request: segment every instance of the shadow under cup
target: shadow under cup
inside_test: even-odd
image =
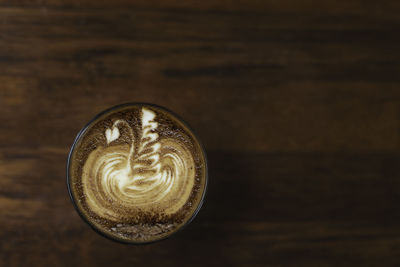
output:
[[[192,129],[187,123],[174,113],[162,107],[153,104],[145,103],[128,103],[109,108],[97,115],[83,127],[76,137],[68,155],[66,172],[68,192],[75,208],[82,219],[93,229],[98,233],[112,240],[124,243],[133,244],[145,244],[155,242],[169,237],[180,231],[190,223],[195,217],[199,211],[203,203],[205,197],[208,181],[207,157],[204,148]],[[130,222],[130,223],[102,218],[91,211],[88,207],[82,183],[83,167],[79,168],[74,166],[78,164],[85,165],[87,158],[83,161],[78,155],[80,151],[86,149],[82,145],[90,132],[99,123],[104,121],[104,125],[110,124],[114,120],[123,119],[117,115],[132,110],[141,110],[149,109],[164,115],[180,125],[187,133],[193,141],[200,159],[200,164],[195,165],[196,172],[201,172],[201,177],[196,178],[190,196],[183,207],[191,207],[184,212],[180,210],[177,213],[181,212],[183,214],[179,223],[174,224],[174,227],[167,231],[161,230],[161,233],[149,238],[140,235],[140,227],[160,227],[163,222],[154,221],[143,224]],[[122,226],[126,227],[128,225],[135,228],[140,238],[129,235],[122,235],[114,232],[116,228]],[[112,133],[108,137],[115,139]],[[101,136],[104,140],[107,133]],[[101,192],[93,192],[100,196]],[[104,126],[104,131],[109,128]]]

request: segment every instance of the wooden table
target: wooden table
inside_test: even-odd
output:
[[[0,266],[400,266],[400,138],[400,1],[243,1],[90,0],[56,0],[20,1],[3,0],[0,7]],[[85,123],[100,111],[116,104],[137,101],[150,102],[164,106],[181,115],[197,132],[208,152],[210,183],[205,205],[191,225],[173,238],[152,245],[132,246],[115,243],[96,234],[77,215],[68,196],[65,179],[66,157],[75,135]]]

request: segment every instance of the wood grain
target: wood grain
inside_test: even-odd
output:
[[[398,266],[400,262],[400,171],[398,167],[400,158],[400,51],[399,1],[279,1],[162,1],[158,0],[74,1],[52,0],[20,1],[0,1],[0,229],[0,266],[124,266],[128,265],[177,266]],[[164,106],[181,115],[196,131],[209,153],[210,183],[205,205],[198,216],[184,231],[165,241],[145,246],[127,246],[107,240],[93,232],[77,215],[68,197],[65,179],[66,157],[75,135],[86,122],[103,109],[125,102],[150,102]]]

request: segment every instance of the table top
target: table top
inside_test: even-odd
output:
[[[20,1],[0,1],[0,230],[0,266],[324,266],[395,266],[400,264],[400,169],[400,105],[400,1],[240,1],[84,0],[64,0]],[[194,221],[183,231],[167,240],[144,246],[131,246],[113,242],[97,234],[84,223],[73,208],[67,192],[65,170],[67,154],[76,134],[94,115],[111,106],[126,102],[148,102],[167,107],[181,116],[193,127],[206,148],[209,160],[209,191],[202,209]]]

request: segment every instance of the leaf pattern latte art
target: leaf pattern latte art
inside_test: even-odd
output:
[[[120,221],[124,219],[131,219],[138,211],[160,213],[168,215],[178,212],[186,203],[194,186],[195,169],[193,157],[189,149],[181,142],[173,138],[160,138],[156,131],[158,124],[155,119],[157,114],[148,108],[142,107],[141,112],[141,127],[133,128],[126,121],[121,119],[114,121],[112,127],[105,129],[104,135],[108,145],[98,147],[90,153],[83,167],[82,176],[83,189],[87,204],[91,211],[103,218],[114,221]],[[130,144],[114,144],[113,142],[121,137],[121,130],[124,126],[128,131]],[[135,136],[140,137],[135,141]]]

